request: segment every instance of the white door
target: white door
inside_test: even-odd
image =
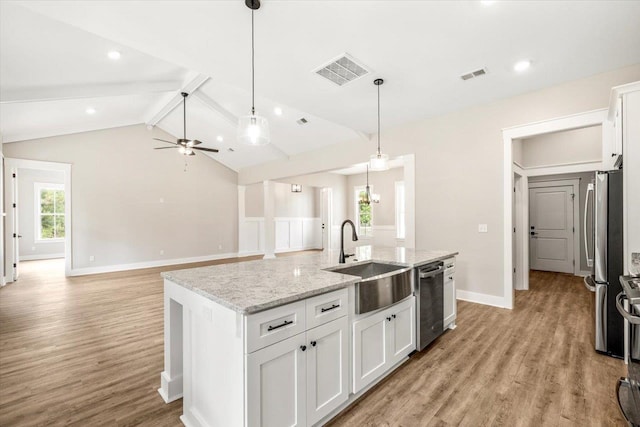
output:
[[[322,189],[322,194],[321,201],[322,199],[321,214],[322,240],[322,249],[331,249],[332,217],[332,188],[326,187]]]
[[[387,334],[389,330],[386,325],[388,313],[382,312],[358,321],[354,322],[353,327],[354,338],[353,345],[353,392],[356,393],[374,380],[386,370],[388,366]]]
[[[348,343],[348,320],[345,316],[307,331],[307,424],[311,426],[330,413],[348,399],[349,392],[348,373],[348,358],[349,354]]]
[[[279,427],[302,426],[306,425],[306,415],[305,411],[306,401],[306,357],[307,344],[305,334],[302,333],[247,355],[247,406],[248,425],[252,427]]]
[[[569,273],[574,273],[574,212],[573,207],[574,199],[573,186],[568,185],[564,186],[538,187],[529,189],[530,220],[530,269]]]
[[[11,197],[10,201],[11,205],[9,210],[11,217],[11,231],[10,229],[11,237],[10,241],[11,243],[11,257],[9,260],[10,265],[8,270],[12,271],[11,278],[15,282],[19,276],[19,240],[21,237],[19,229],[19,218],[18,211],[19,207],[18,202],[18,168],[12,168],[11,173]]]
[[[389,364],[390,366],[400,361],[416,348],[415,315],[415,299],[411,298],[400,304],[392,311],[391,320],[387,322],[387,327],[391,330],[388,334],[388,340],[390,359]]]

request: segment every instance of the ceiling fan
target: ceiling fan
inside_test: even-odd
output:
[[[181,154],[188,156],[194,156],[195,154],[194,150],[206,151],[216,153],[220,150],[201,147],[195,147],[203,142],[196,140],[190,140],[186,138],[186,99],[189,94],[183,91],[181,94],[183,98],[183,138],[180,138],[175,142],[170,141],[158,138],[154,138],[152,139],[172,144],[172,147],[158,147],[154,150],[178,148]]]

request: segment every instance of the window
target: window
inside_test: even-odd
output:
[[[360,200],[364,199],[366,192],[366,187],[362,186],[354,188],[356,220],[357,232],[359,236],[369,237],[372,236],[372,208],[371,204],[361,204]],[[372,186],[369,191],[373,192]]]
[[[65,236],[65,197],[64,186],[60,184],[47,184],[35,183],[36,211],[36,232],[37,240],[49,241],[62,240]]]
[[[395,184],[395,209],[396,231],[396,238],[401,239],[405,239],[406,234],[405,215],[405,187],[403,181],[396,181]]]

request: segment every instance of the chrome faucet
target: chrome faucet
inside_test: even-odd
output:
[[[339,263],[345,263],[345,259],[355,254],[350,254],[344,255],[344,228],[346,224],[350,224],[352,229],[352,241],[357,241],[358,239],[354,223],[348,219],[343,222],[341,226],[340,243],[341,243],[340,248]]]

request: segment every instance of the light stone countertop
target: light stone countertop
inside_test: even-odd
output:
[[[324,270],[338,267],[357,264],[369,261],[375,261],[413,267],[455,256],[459,252],[443,250],[417,250],[389,247],[360,246],[344,252],[355,252],[355,257],[348,258],[346,264],[337,263],[339,251],[332,250],[307,253],[291,256],[218,265],[165,272],[161,274],[165,279],[191,290],[213,301],[242,314],[250,314],[310,297],[346,287],[359,281],[360,277],[342,274]]]

